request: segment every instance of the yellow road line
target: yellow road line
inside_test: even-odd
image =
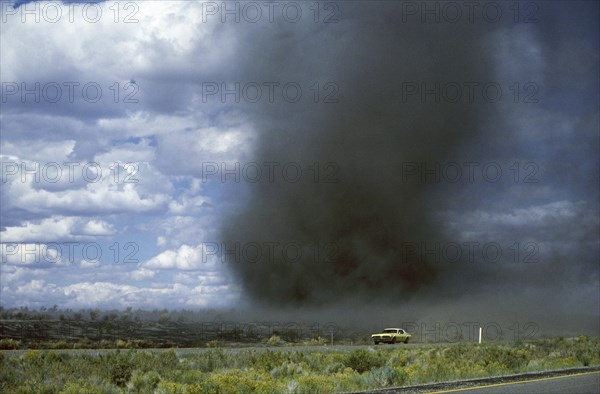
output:
[[[519,381],[495,384],[479,386],[475,386],[463,388],[432,392],[428,394],[436,394],[456,392],[487,388],[496,387],[533,382],[563,378],[600,373],[600,371],[594,371],[592,372],[586,372],[560,376],[543,378],[532,379]]]

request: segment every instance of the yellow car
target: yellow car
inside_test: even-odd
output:
[[[370,335],[372,339],[376,345],[381,342],[395,344],[393,343],[401,342],[408,343],[411,337],[411,335],[404,330],[400,328],[385,328],[382,333]]]

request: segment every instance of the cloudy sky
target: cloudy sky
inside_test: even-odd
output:
[[[597,315],[599,290],[598,127],[598,3],[590,2],[521,2],[516,10],[505,3],[479,3],[471,15],[467,8],[449,8],[426,2],[229,3],[192,1],[84,2],[3,2],[0,51],[2,91],[0,156],[2,161],[1,208],[1,302],[3,306],[58,306],[66,308],[194,308],[239,306],[248,302],[321,304],[335,295],[370,302],[386,295],[462,300],[467,290],[494,297],[503,293],[532,307],[548,297],[566,310],[576,306],[582,314]],[[265,262],[251,263],[258,244],[263,261],[271,244],[277,269]],[[234,262],[225,261],[225,243],[241,245]],[[298,245],[305,255],[296,266],[288,261]],[[336,261],[316,261],[311,247]],[[471,259],[468,247],[479,245]]]

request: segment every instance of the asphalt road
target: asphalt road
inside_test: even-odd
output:
[[[434,392],[435,393],[454,393],[477,394],[550,394],[554,393],[567,394],[600,394],[600,371],[591,372],[562,376],[534,379],[515,382],[502,383],[496,384]]]

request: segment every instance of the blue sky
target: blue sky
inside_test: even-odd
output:
[[[291,37],[298,50],[310,51],[307,43],[322,42],[322,50],[294,57],[310,70],[322,61],[328,74],[317,78],[335,81],[341,66],[322,58],[324,53],[332,56],[353,44],[342,39],[353,26],[352,16],[332,25],[316,24],[309,16],[297,22],[222,23],[216,18],[204,23],[201,2],[135,2],[135,8],[122,9],[116,24],[110,2],[97,4],[104,16],[92,24],[76,12],[70,22],[68,5],[58,2],[64,16],[58,22],[21,20],[22,8],[40,11],[45,2],[23,4],[16,11],[3,2],[0,51],[3,91],[0,150],[3,167],[0,218],[1,256],[0,299],[3,306],[42,306],[120,308],[131,307],[205,308],[238,306],[246,297],[235,276],[205,248],[219,242],[219,229],[225,215],[239,208],[248,194],[244,180],[239,184],[202,179],[203,163],[252,163],[266,105],[213,97],[204,101],[203,90],[207,81],[235,83],[240,66],[264,71],[265,79],[286,82],[285,62],[264,56],[257,38],[266,33],[265,45],[277,46],[277,40]],[[540,2],[543,18],[539,25],[507,23],[480,38],[496,63],[495,76],[507,95],[513,80],[539,83],[541,103],[529,106],[506,102],[496,104],[505,127],[467,143],[458,160],[501,163],[505,176],[500,183],[446,184],[443,190],[456,196],[439,214],[440,226],[458,241],[476,238],[503,243],[535,241],[541,246],[541,256],[553,256],[558,249],[585,261],[581,264],[588,271],[597,257],[598,213],[598,66],[597,5],[582,3],[568,15],[565,3],[549,4]],[[536,162],[540,183],[511,182],[507,176],[513,163]],[[589,273],[580,290],[586,306],[596,305],[589,295],[598,292],[598,269]],[[40,102],[31,94],[22,99],[23,82],[31,90],[40,82]],[[81,169],[90,165],[103,171],[100,178]],[[123,17],[134,10],[136,23],[123,23]],[[556,31],[540,26],[547,21],[561,27]],[[31,173],[23,175],[23,169],[37,169],[41,180]],[[52,103],[58,85],[62,89],[60,99]],[[96,101],[92,96],[99,86],[103,96]],[[71,259],[65,255],[71,244],[76,249]],[[73,163],[73,180],[67,176],[70,167],[63,163]],[[67,98],[69,86],[73,86],[74,100]],[[277,109],[286,106],[278,95]],[[52,254],[57,247],[63,252],[59,257]],[[306,93],[311,85],[301,80]],[[56,162],[63,175],[56,177]],[[479,155],[482,144],[490,149]],[[53,257],[53,262],[44,261],[44,255]]]
[[[201,242],[215,242],[222,188],[201,182],[193,156],[207,162],[235,161],[242,159],[248,146],[241,144],[253,130],[238,119],[225,117],[220,106],[196,112],[180,104],[195,96],[185,77],[176,74],[169,91],[162,90],[163,76],[171,68],[194,73],[213,73],[220,65],[196,62],[198,47],[207,43],[215,25],[196,26],[194,13],[186,14],[183,3],[142,4],[136,12],[139,23],[116,23],[108,16],[90,24],[77,13],[72,24],[67,19],[68,7],[61,3],[63,19],[55,24],[45,22],[41,7],[46,3],[38,3],[41,22],[36,24],[34,16],[23,24],[19,14],[8,16],[2,27],[2,82],[24,81],[35,90],[35,83],[58,83],[64,90],[60,100],[13,97],[2,103],[2,156],[6,178],[2,186],[2,302],[5,306],[57,304],[64,307],[216,307],[229,305],[239,294],[237,287],[217,262],[202,260]],[[95,83],[102,88],[102,98],[96,102],[85,101],[83,89],[74,89],[74,99],[70,100],[65,82]],[[13,173],[13,164],[38,171],[39,181],[33,175],[24,179]],[[212,44],[208,51],[219,57],[219,48]],[[108,3],[99,5],[106,16],[110,11]],[[127,94],[134,94],[135,103],[124,102]],[[102,177],[96,181],[97,164],[102,168]],[[135,79],[139,89],[124,87]],[[115,101],[115,82],[121,96]],[[85,165],[92,166],[92,173],[83,172]],[[23,6],[36,11],[36,4],[28,4]],[[62,251],[58,258],[51,252]],[[57,165],[63,173],[57,176]],[[127,179],[128,170],[134,173]]]

